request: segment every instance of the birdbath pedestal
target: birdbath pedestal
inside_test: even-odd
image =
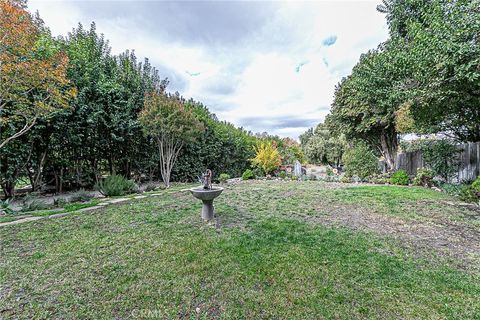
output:
[[[203,204],[201,215],[202,219],[208,221],[214,219],[214,211],[213,200],[217,197],[222,193],[224,189],[220,187],[211,187],[211,189],[205,189],[202,187],[198,187],[190,189],[191,194],[196,198],[202,200]]]

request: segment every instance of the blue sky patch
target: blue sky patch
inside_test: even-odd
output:
[[[337,40],[337,36],[335,35],[331,36],[329,36],[329,37],[323,40],[322,44],[325,46],[331,46],[335,44]]]

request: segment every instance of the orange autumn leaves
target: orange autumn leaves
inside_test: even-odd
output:
[[[58,43],[43,29],[40,21],[32,17],[19,3],[8,0],[0,0],[0,130],[8,124],[14,124],[17,129],[10,133],[1,132],[0,148],[4,146],[7,142],[18,137],[28,131],[38,119],[56,110],[69,107],[69,100],[75,96],[76,90],[67,79],[66,74],[68,63],[68,57],[61,51]]]

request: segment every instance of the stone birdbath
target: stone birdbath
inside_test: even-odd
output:
[[[216,187],[212,186],[211,182],[212,174],[211,170],[207,170],[207,172],[203,176],[202,180],[203,186],[201,186],[190,189],[191,194],[196,198],[202,200],[203,206],[201,211],[201,215],[202,219],[208,221],[214,219],[214,211],[213,200],[217,197],[222,193],[224,189],[220,187]]]

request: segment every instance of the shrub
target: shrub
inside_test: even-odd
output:
[[[284,179],[286,179],[287,175],[285,171],[280,171],[279,176],[278,174],[279,178]]]
[[[472,184],[473,189],[477,192],[480,192],[480,175]]]
[[[433,170],[433,176],[440,176],[446,183],[457,173],[460,163],[458,155],[461,150],[452,142],[448,140],[428,139],[421,139],[413,141],[407,143],[403,143],[402,148],[403,149],[408,152],[417,151],[421,151],[426,165]]]
[[[104,195],[108,197],[117,196],[121,196],[130,193],[138,191],[138,187],[133,181],[129,180],[124,177],[120,175],[111,175],[98,183],[95,188]]]
[[[399,185],[408,185],[409,183],[409,177],[406,171],[404,170],[397,170],[399,171],[394,172],[390,179],[390,183],[392,184]]]
[[[293,175],[291,178],[294,182],[295,181],[299,180],[298,176]]]
[[[354,148],[348,149],[345,153],[343,157],[344,164],[346,169],[345,174],[350,177],[356,175],[363,179],[379,171],[378,160],[370,148],[364,143],[360,143]]]
[[[254,176],[254,178],[258,178],[263,177],[265,176],[264,171],[260,168],[257,167],[252,170],[252,172]]]
[[[94,197],[91,193],[83,189],[80,189],[71,195],[70,200],[72,202],[84,202],[88,201]]]
[[[54,207],[62,207],[64,206],[69,202],[67,201],[63,198],[56,198],[53,203],[54,205]]]
[[[339,181],[343,183],[350,183],[351,181],[350,177],[346,175],[343,175],[342,178],[341,176]]]
[[[329,176],[333,176],[334,174],[334,173],[331,167],[328,166],[326,169],[326,175]]]
[[[433,144],[423,152],[423,156],[426,164],[433,170],[434,175],[438,175],[443,178],[443,180],[448,182],[457,172],[459,167],[460,163],[458,156],[460,150],[452,143],[446,140],[442,140]]]
[[[418,186],[431,187],[433,186],[433,175],[434,177],[433,171],[429,169],[422,168],[417,170],[417,173],[413,183]]]
[[[152,182],[150,182],[146,183],[146,184],[142,186],[143,191],[145,192],[149,192],[154,191],[158,188],[158,185],[156,183]]]
[[[463,187],[462,185],[445,183],[439,183],[438,185],[441,190],[447,194],[451,196],[460,196],[460,195],[462,191]]]
[[[10,202],[10,199],[5,199],[7,200],[0,200],[0,214],[4,213],[5,214],[13,214],[14,212],[14,211]]]
[[[390,181],[391,175],[393,174],[389,173],[382,173],[380,174],[376,174],[369,176],[369,181],[370,183],[379,184],[388,184]]]
[[[255,158],[251,159],[253,167],[261,168],[267,175],[281,166],[281,156],[277,148],[275,141],[268,141],[266,142],[261,142],[255,149],[256,153]]]
[[[22,211],[26,212],[31,211],[45,210],[49,208],[50,206],[46,203],[40,199],[35,198],[31,198],[31,200],[24,201],[24,204],[22,208]]]
[[[326,182],[339,182],[339,176],[335,175],[331,176],[326,176],[325,179]]]
[[[479,199],[477,193],[472,185],[464,185],[461,190],[459,196],[462,201],[469,202],[477,202]]]
[[[226,173],[223,173],[219,175],[219,180],[221,183],[225,183],[226,181],[230,179],[230,175]]]
[[[253,174],[252,170],[248,169],[242,174],[242,180],[246,180],[253,179],[255,178],[254,172]]]

